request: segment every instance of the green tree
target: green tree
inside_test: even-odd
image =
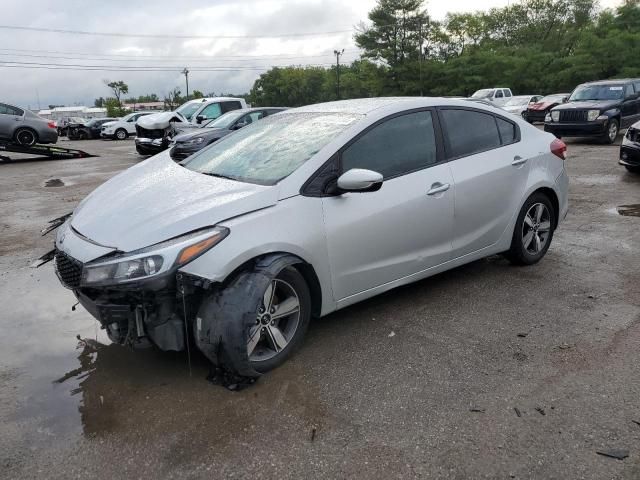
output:
[[[192,99],[197,99],[204,98],[204,94],[200,91],[198,90],[194,90],[191,95]]]
[[[104,82],[106,86],[110,88],[113,92],[114,96],[117,101],[119,107],[121,108],[122,106],[121,98],[123,94],[127,94],[129,90],[128,85],[121,80],[117,81],[111,81],[105,80]]]

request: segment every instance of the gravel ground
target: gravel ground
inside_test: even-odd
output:
[[[0,163],[0,432],[0,478],[412,478],[640,478],[640,248],[640,217],[618,215],[617,206],[640,204],[640,176],[630,174],[617,164],[618,147],[570,140],[570,214],[557,232],[547,257],[535,267],[518,268],[495,256],[388,293],[312,323],[305,345],[291,360],[247,390],[234,393],[206,382],[207,364],[196,356],[190,377],[186,356],[153,351],[133,352],[109,343],[94,321],[81,307],[72,312],[73,295],[60,286],[50,265],[34,270],[29,263],[50,248],[52,239],[38,233],[47,220],[70,211],[79,200],[106,179],[140,160],[131,141],[95,141],[61,143],[101,155],[89,159]],[[596,454],[597,450],[628,449],[624,461]]]

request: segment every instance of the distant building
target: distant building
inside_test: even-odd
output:
[[[41,110],[37,112],[38,115],[45,118],[55,120],[61,120],[68,117],[79,117],[87,119],[96,118],[103,118],[107,116],[107,110],[104,108],[100,108],[81,106],[69,106],[67,107],[59,107],[49,110]]]
[[[161,111],[165,109],[165,103],[161,101],[157,102],[143,102],[129,103],[123,104],[123,109],[130,111],[141,111],[156,110]]]

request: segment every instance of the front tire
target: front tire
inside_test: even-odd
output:
[[[35,145],[38,141],[38,136],[36,132],[29,128],[19,128],[16,132],[14,136],[15,140],[18,145],[25,146],[31,146]]]
[[[517,265],[532,265],[540,261],[546,253],[551,243],[555,228],[555,210],[549,198],[544,193],[534,193],[525,202],[521,209],[516,222],[510,248],[506,255],[510,262]]]
[[[637,166],[625,165],[625,168],[631,173],[640,174],[640,166]]]
[[[617,138],[619,131],[619,123],[617,119],[610,119],[607,125],[606,131],[602,138],[604,143],[609,144],[613,144]]]
[[[116,140],[125,140],[128,136],[128,132],[124,129],[118,129],[117,131],[116,129],[115,136],[114,134]]]
[[[262,301],[256,313],[256,323],[250,327],[246,337],[247,341],[246,349],[250,365],[258,372],[265,373],[281,365],[299,347],[303,340],[310,321],[311,311],[311,299],[309,289],[302,275],[294,267],[287,267],[280,272],[269,284],[262,297]]]

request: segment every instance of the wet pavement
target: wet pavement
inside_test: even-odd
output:
[[[121,170],[140,161],[131,142],[60,142],[101,156],[89,159],[0,163],[0,432],[0,478],[416,478],[640,478],[640,289],[640,217],[622,213],[640,205],[640,178],[617,165],[617,147],[570,141],[568,167],[571,179],[570,214],[557,232],[547,257],[537,266],[517,269],[496,256],[388,293],[313,322],[304,346],[291,360],[244,391],[233,393],[204,381],[209,369],[203,358],[194,353],[191,376],[186,355],[147,350],[135,352],[110,344],[91,316],[80,307],[73,311],[74,296],[59,285],[50,264],[35,270],[28,266],[51,246],[52,238],[38,236],[47,221],[66,213],[93,188]],[[619,460],[595,452],[628,449],[629,457]]]

